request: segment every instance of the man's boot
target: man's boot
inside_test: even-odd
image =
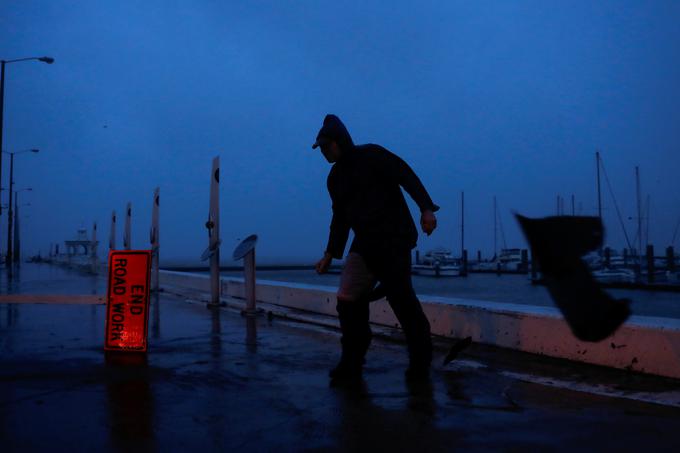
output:
[[[335,380],[353,380],[361,378],[362,368],[365,361],[364,358],[371,341],[371,333],[368,321],[368,303],[363,301],[346,301],[338,300],[337,309],[342,335],[341,341],[342,349],[342,353],[341,358],[337,365],[329,372],[329,376]]]
[[[407,336],[409,355],[409,365],[405,373],[407,380],[421,380],[429,378],[432,359],[432,343],[430,334],[429,323],[422,325],[416,336],[414,331]]]

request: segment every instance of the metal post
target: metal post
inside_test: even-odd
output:
[[[255,263],[255,250],[254,248],[244,256],[244,266],[245,288],[246,307],[244,312],[247,314],[256,314],[256,295],[255,272],[256,268]]]
[[[646,248],[647,267],[647,271],[648,283],[654,283],[654,270],[655,272],[654,263],[654,249],[653,245],[647,245]]]
[[[13,262],[12,255],[12,242],[13,204],[12,206],[13,198],[13,167],[14,153],[10,153],[10,169],[9,192],[8,217],[8,226],[7,243],[6,262],[11,275],[11,263]]]
[[[124,235],[123,241],[125,250],[131,250],[131,202],[128,202],[126,209],[126,215]]]
[[[219,267],[220,261],[220,251],[219,247],[220,243],[219,230],[220,226],[219,221],[219,179],[220,161],[219,156],[214,158],[212,164],[210,194],[209,217],[208,223],[209,237],[209,250],[211,250],[210,262],[211,296],[210,303],[217,305],[220,301],[220,271]]]
[[[675,272],[676,266],[675,268],[674,250],[673,246],[670,246],[666,248],[666,250],[667,270],[672,273]]]
[[[109,242],[109,249],[111,250],[115,250],[116,248],[116,215],[115,211],[112,212],[111,223]]]
[[[468,274],[468,252],[467,250],[463,250],[461,263],[460,274],[462,276],[467,276]]]
[[[152,217],[151,238],[150,238],[152,253],[152,258],[151,291],[159,291],[159,188],[157,187],[154,191],[152,211]]]

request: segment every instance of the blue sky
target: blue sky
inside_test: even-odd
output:
[[[658,248],[669,246],[680,211],[680,2],[596,2],[496,1],[386,2],[260,1],[256,2],[180,1],[51,1],[1,2],[0,7],[0,59],[49,54],[57,60],[53,65],[31,62],[7,65],[4,149],[40,148],[42,153],[17,156],[15,163],[16,186],[35,189],[19,196],[32,205],[22,210],[22,238],[25,250],[32,254],[74,235],[77,228],[99,221],[99,237],[107,239],[110,211],[122,212],[127,201],[133,202],[133,246],[147,249],[153,188],[160,185],[162,262],[196,262],[207,242],[206,228],[211,157],[222,156],[221,209],[225,264],[239,237],[259,233],[258,259],[268,262],[313,262],[324,249],[331,207],[324,184],[329,166],[310,146],[326,112],[336,113],[344,120],[356,143],[377,142],[409,161],[441,208],[437,233],[419,241],[422,250],[441,245],[460,250],[460,190],[466,192],[466,248],[489,255],[493,248],[493,195],[497,197],[508,246],[526,246],[510,210],[533,216],[554,215],[557,195],[561,194],[570,213],[572,193],[583,214],[596,213],[595,150],[600,150],[630,235],[635,236],[635,166],[640,165],[643,198],[650,194],[650,241]],[[618,249],[625,245],[610,196],[604,193],[607,242]],[[8,163],[5,159],[2,184],[7,182]]]

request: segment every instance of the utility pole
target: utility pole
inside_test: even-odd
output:
[[[13,255],[12,246],[13,208],[12,202],[13,198],[13,169],[14,153],[10,153],[10,167],[9,190],[8,217],[7,249],[6,256],[6,261],[8,268],[11,272],[12,262],[13,264],[12,253]]]

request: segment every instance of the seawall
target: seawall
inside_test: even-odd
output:
[[[455,338],[471,336],[474,342],[559,358],[680,379],[680,319],[633,316],[613,335],[597,344],[580,341],[573,336],[556,308],[422,295],[418,295],[431,325],[433,335]],[[263,309],[276,313],[277,308],[290,309],[335,317],[335,288],[331,287],[284,282],[258,280],[256,288],[257,301]],[[161,286],[167,290],[189,296],[209,293],[209,276],[182,272],[160,271]],[[372,303],[371,322],[377,325],[399,328],[399,324],[385,299]],[[221,293],[222,297],[244,298],[244,279],[232,277],[221,278]]]

